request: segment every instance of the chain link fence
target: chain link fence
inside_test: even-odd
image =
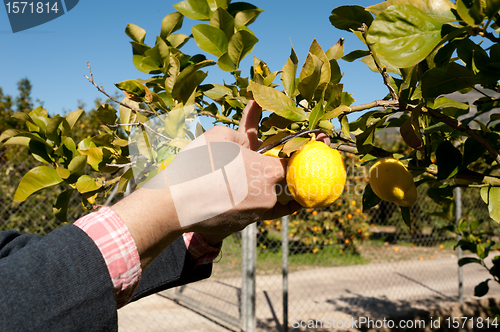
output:
[[[240,331],[249,318],[246,306],[251,303],[257,331],[307,330],[304,321],[331,319],[346,321],[362,316],[374,319],[402,315],[410,311],[432,307],[439,303],[456,303],[458,299],[458,285],[456,236],[444,230],[450,214],[425,195],[426,185],[419,186],[419,199],[412,209],[413,228],[409,229],[401,218],[398,205],[384,202],[364,213],[362,209],[362,193],[367,180],[367,169],[350,169],[345,193],[334,205],[326,209],[303,209],[286,219],[261,221],[255,227],[255,243],[256,267],[252,275],[242,259],[242,233],[234,234],[225,240],[221,255],[214,265],[212,277],[207,280],[166,291],[130,304],[119,310],[119,331]],[[15,229],[21,232],[45,234],[62,224],[53,217],[52,206],[60,189],[39,192],[21,204],[13,203],[15,189],[24,174],[37,164],[21,147],[7,147],[0,150],[0,212],[2,216],[1,229]],[[498,236],[498,226],[489,219],[487,207],[482,201],[477,190],[467,189],[462,192],[463,219],[487,219],[485,225]],[[477,264],[463,267],[465,298],[472,297],[473,287],[486,278],[484,269]],[[70,202],[68,222],[72,222],[80,216],[89,212],[84,209],[79,198],[76,194]],[[500,295],[500,287],[491,283],[490,295]],[[249,285],[255,285],[254,299],[247,295]],[[283,248],[283,233],[289,245]]]

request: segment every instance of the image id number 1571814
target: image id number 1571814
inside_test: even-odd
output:
[[[50,1],[46,2],[25,1],[23,2],[6,2],[5,4],[8,14],[42,14],[57,13],[59,10],[57,1],[51,2]]]

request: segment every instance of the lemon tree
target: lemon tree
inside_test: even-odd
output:
[[[77,110],[67,115],[50,117],[42,107],[13,115],[25,123],[27,130],[11,129],[1,132],[0,141],[4,144],[26,145],[40,165],[28,172],[16,191],[15,200],[20,201],[40,190],[63,184],[69,188],[54,203],[55,211],[62,211],[70,196],[77,193],[89,205],[105,196],[116,184],[122,192],[132,177],[127,138],[133,128],[143,128],[151,118],[173,113],[158,135],[168,132],[178,135],[178,140],[151,155],[149,162],[159,168],[182,144],[184,130],[179,109],[190,109],[199,115],[213,118],[215,122],[237,128],[244,105],[252,98],[269,114],[260,121],[259,137],[265,141],[305,129],[321,129],[331,135],[331,148],[356,155],[362,165],[372,166],[377,160],[389,157],[400,161],[411,174],[416,187],[426,183],[430,188],[426,194],[443,207],[442,215],[453,220],[453,190],[458,187],[480,191],[494,221],[500,221],[500,189],[499,170],[500,130],[498,110],[500,87],[500,0],[389,0],[367,7],[348,4],[333,8],[330,13],[321,13],[335,28],[345,31],[346,37],[329,45],[321,45],[313,39],[308,50],[298,54],[292,47],[281,68],[269,68],[265,61],[254,57],[252,68],[240,68],[241,60],[251,54],[258,38],[251,29],[252,24],[257,24],[261,9],[250,3],[225,0],[185,0],[176,3],[162,21],[160,30],[151,46],[145,42],[146,31],[136,24],[129,24],[124,30],[131,40],[133,65],[143,74],[143,78],[121,82],[116,85],[126,95],[117,108],[104,104],[96,111],[101,124],[98,134],[76,142],[72,137],[72,130],[83,114]],[[388,93],[369,103],[356,105],[355,96],[363,91],[344,91],[342,65],[346,61],[363,61],[371,71],[379,72]],[[458,231],[469,230],[461,243],[483,260],[495,244],[478,228],[464,225]],[[409,153],[387,152],[374,144],[379,131],[395,128],[410,149]],[[381,186],[367,184],[364,191],[363,211],[373,207],[382,199],[394,199],[381,194]],[[208,70],[221,70],[232,74],[234,82],[206,82]],[[284,145],[280,152],[290,157],[313,138]],[[413,200],[413,196],[400,208],[407,226],[414,226],[409,205]],[[194,42],[201,51],[190,56],[182,51],[184,44]],[[349,39],[360,39],[364,48],[355,51],[349,47]],[[399,202],[404,201],[407,189],[401,188],[402,193],[391,190]],[[184,19],[196,21],[190,30],[183,31]],[[499,268],[491,268],[492,278],[499,281]],[[387,186],[394,189],[399,183],[386,179]],[[89,73],[89,80],[105,94],[103,90]],[[332,119],[339,120],[340,128],[333,128]]]

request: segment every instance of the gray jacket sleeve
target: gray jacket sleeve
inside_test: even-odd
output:
[[[44,236],[29,234],[22,235],[14,231],[4,231],[0,233],[0,331],[117,331],[117,315],[113,287],[104,259],[94,242],[80,228],[68,224]],[[134,300],[167,288],[202,279],[208,277],[211,272],[211,265],[201,266],[195,269],[181,239],[175,242],[169,247],[144,271],[139,285],[134,296]]]

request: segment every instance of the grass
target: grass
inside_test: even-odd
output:
[[[445,241],[435,246],[416,246],[410,242],[400,242],[393,244],[389,244],[382,239],[364,241],[359,250],[359,254],[342,252],[340,246],[327,246],[315,252],[310,249],[299,251],[304,249],[291,245],[288,263],[290,272],[320,267],[331,267],[402,261],[416,259],[421,260],[436,259],[456,254],[454,248],[456,241]],[[213,275],[220,278],[240,277],[241,273],[241,242],[233,236],[225,240],[220,259],[214,266]],[[265,249],[261,247],[257,248],[257,274],[262,275],[282,273],[282,253],[280,245]]]

